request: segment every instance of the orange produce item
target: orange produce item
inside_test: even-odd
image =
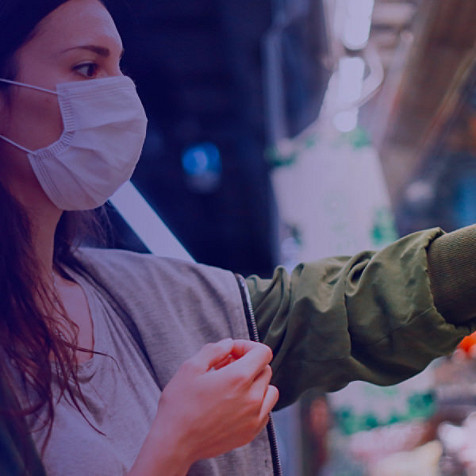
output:
[[[476,332],[473,333],[467,336],[458,344],[458,348],[462,350],[467,354],[469,354],[476,349]],[[475,347],[475,349],[471,348]]]

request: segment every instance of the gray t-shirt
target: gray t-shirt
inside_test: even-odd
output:
[[[155,414],[160,394],[159,388],[164,388],[173,377],[182,363],[195,354],[208,342],[216,342],[226,337],[246,339],[249,335],[243,301],[237,281],[233,273],[208,266],[118,250],[81,249],[78,254],[83,270],[79,276],[72,274],[87,294],[93,318],[96,351],[106,353],[109,357],[97,355],[80,370],[81,385],[89,406],[85,411],[91,421],[104,435],[91,428],[78,411],[65,401],[59,403],[52,438],[43,459],[50,475],[120,476],[131,466],[143,443]],[[215,458],[196,461],[189,470],[189,476],[247,476],[253,474],[270,476],[275,474],[268,433],[265,428],[251,443]],[[45,432],[34,435],[39,447]],[[126,326],[134,333],[132,338]]]
[[[147,434],[156,412],[160,392],[150,373],[145,365],[140,351],[122,321],[116,314],[107,301],[88,283],[79,276],[75,276],[75,280],[81,285],[85,292],[90,308],[93,324],[95,355],[87,362],[80,364],[78,376],[85,403],[79,403],[87,421],[65,396],[55,405],[55,418],[50,439],[42,459],[49,476],[117,476],[126,473],[132,466]],[[45,428],[32,434],[38,449],[41,450],[47,432]]]

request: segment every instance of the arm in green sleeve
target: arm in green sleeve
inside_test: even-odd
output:
[[[428,251],[444,234],[439,228],[413,234],[401,239],[379,252],[364,252],[352,257],[339,257],[297,266],[290,275],[282,268],[277,268],[272,279],[266,280],[251,275],[247,280],[261,341],[273,348],[273,382],[280,390],[280,407],[290,404],[309,388],[317,387],[324,391],[338,390],[353,380],[363,380],[382,385],[390,385],[410,377],[422,370],[435,358],[450,353],[462,338],[476,328],[476,312],[470,313],[464,319],[449,321],[437,310],[432,293],[435,289],[429,278]]]

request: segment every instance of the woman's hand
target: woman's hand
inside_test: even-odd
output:
[[[270,412],[278,400],[278,390],[269,384],[271,377],[271,369],[268,365],[272,358],[272,352],[267,346],[249,341],[227,339],[217,343],[205,345],[198,353],[183,364],[163,391],[159,402],[157,414],[145,443],[130,475],[137,474],[151,474],[184,475],[195,461],[216,456],[246,444],[253,440],[268,422]],[[141,466],[141,461],[154,470],[150,472]]]

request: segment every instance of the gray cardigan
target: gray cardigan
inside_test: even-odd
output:
[[[249,324],[246,314],[247,306],[238,281],[233,273],[204,265],[117,250],[82,249],[78,256],[84,268],[81,274],[102,293],[125,323],[144,353],[144,357],[153,376],[161,389],[169,382],[183,361],[195,354],[204,344],[228,337],[250,339]],[[216,458],[195,463],[188,474],[195,476],[232,475],[268,475],[279,474],[279,464],[268,435],[271,431],[263,431],[252,443]]]

